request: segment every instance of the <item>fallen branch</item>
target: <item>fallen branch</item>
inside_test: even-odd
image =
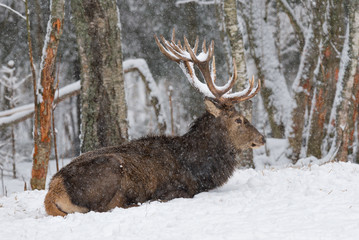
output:
[[[7,110],[0,112],[0,128],[4,128],[14,124],[16,124],[29,118],[33,116],[34,112],[34,104],[32,103],[26,105],[14,108],[10,110]],[[59,90],[59,94],[56,94],[54,101],[55,103],[56,104],[72,96],[77,95],[80,93],[80,81],[75,82],[64,87]]]
[[[159,91],[156,83],[150,71],[146,61],[141,58],[137,59],[130,59],[123,62],[124,73],[134,72],[138,72],[145,86],[147,94],[151,97],[150,102],[154,110],[157,122],[157,126],[161,134],[164,134],[166,130],[166,124],[163,112],[159,98]]]
[[[151,98],[151,103],[154,109],[158,123],[158,126],[161,132],[165,132],[166,126],[160,104],[157,96],[158,92],[157,86],[154,80],[146,62],[144,59],[130,59],[123,61],[124,73],[128,73],[133,71],[137,71],[140,75],[146,87],[146,89],[149,93]],[[34,103],[24,105],[9,110],[5,110],[0,112],[0,129],[5,128],[12,125],[23,121],[33,116],[34,112]],[[81,86],[79,81],[73,83],[59,89],[59,93],[55,95],[54,103],[56,104],[68,98],[79,94]]]

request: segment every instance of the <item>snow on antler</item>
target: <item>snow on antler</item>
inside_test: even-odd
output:
[[[247,100],[255,96],[258,92],[261,85],[259,80],[257,86],[253,89],[254,81],[254,77],[249,83],[251,84],[247,88],[239,92],[232,93],[232,89],[237,78],[235,59],[233,59],[233,75],[226,84],[222,86],[218,86],[215,84],[216,74],[214,51],[214,41],[212,41],[207,50],[205,40],[202,45],[202,51],[197,55],[198,43],[198,37],[197,37],[194,48],[191,47],[186,37],[184,37],[184,48],[179,40],[176,45],[175,34],[175,30],[173,29],[171,41],[167,41],[162,35],[160,36],[161,42],[155,34],[155,38],[156,42],[161,52],[169,59],[178,63],[191,85],[205,96],[214,99],[223,104],[232,104]],[[205,83],[201,82],[197,77],[195,73],[194,66],[197,66],[203,76]]]

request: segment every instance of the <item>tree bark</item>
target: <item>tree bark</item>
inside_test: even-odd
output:
[[[359,63],[356,68],[357,69],[355,74],[354,79],[353,95],[353,102],[354,108],[353,115],[350,122],[353,127],[351,128],[352,130],[350,133],[350,141],[353,151],[353,162],[359,163]]]
[[[338,57],[342,51],[344,40],[341,36],[345,35],[345,15],[342,1],[338,1],[333,5],[328,1],[324,1],[318,8],[314,8],[314,19],[320,19],[316,22],[317,26],[319,23],[318,29],[323,29],[322,25],[328,27],[321,32],[322,38],[322,47],[320,55],[321,59],[320,67],[315,86],[316,89],[314,97],[314,103],[310,126],[307,154],[309,156],[314,156],[318,158],[322,158],[322,144],[326,134],[326,129],[329,123],[331,109],[333,105],[338,77],[340,62],[340,57]],[[330,9],[328,14],[326,14],[328,7]],[[324,20],[322,16],[326,16]]]
[[[238,79],[236,83],[233,88],[234,91],[238,91],[244,89],[248,79],[244,51],[244,47],[242,33],[240,32],[237,15],[237,7],[236,0],[224,0],[224,16],[226,32],[230,43],[232,59],[235,59],[235,62],[237,70]],[[251,148],[242,152],[239,157],[239,163],[240,167],[254,167],[253,158],[253,152]],[[252,103],[249,99],[248,101],[241,103],[239,106],[244,116],[251,122],[252,118]]]
[[[357,88],[355,79],[357,72],[359,52],[359,12],[357,8],[359,4],[354,2],[348,5],[348,9],[350,12],[349,22],[350,36],[350,61],[349,76],[347,80],[343,84],[343,88],[341,96],[341,102],[338,109],[337,115],[337,119],[336,128],[337,134],[336,145],[338,149],[337,158],[338,161],[348,161],[348,154],[351,153],[350,149],[352,149],[353,139],[354,134],[355,130],[355,119],[358,112],[358,100],[354,98],[355,94],[358,95],[358,93],[353,92],[353,89]]]
[[[223,1],[216,1],[215,4],[215,12],[217,27],[218,27],[220,36],[221,42],[223,46],[223,54],[225,57],[225,61],[227,68],[228,75],[232,74],[231,73],[231,65],[230,47],[228,37],[226,31],[224,16],[224,5]]]
[[[242,34],[239,29],[237,14],[237,7],[236,0],[224,0],[224,12],[225,26],[227,35],[230,42],[232,56],[232,60],[234,58],[236,62],[237,71],[238,79],[233,89],[235,92],[244,88],[247,82],[248,78],[247,74],[245,58],[244,53],[244,47]],[[250,110],[251,113],[251,109]]]
[[[185,4],[184,5],[186,15],[187,25],[188,40],[190,43],[194,43],[198,34],[199,31],[198,30],[197,9],[197,4],[194,2],[189,2]]]
[[[124,81],[122,66],[122,60],[121,39],[119,23],[119,16],[115,0],[111,0],[107,1],[103,0],[73,0],[72,3],[73,18],[77,33],[77,39],[81,63],[81,85],[82,129],[81,134],[82,142],[81,151],[85,152],[102,147],[121,144],[128,139],[127,127],[127,107],[125,102]]]
[[[48,163],[51,150],[51,117],[54,98],[54,86],[53,86],[56,74],[56,57],[60,38],[62,34],[64,17],[64,6],[65,0],[52,0],[50,17],[48,24],[48,30],[43,53],[43,60],[41,64],[41,71],[40,82],[41,86],[38,95],[37,110],[34,117],[38,119],[38,133],[34,134],[34,138],[35,146],[34,144],[33,162],[31,184],[31,189],[45,189],[46,178],[48,167]]]
[[[291,113],[291,123],[288,136],[288,140],[290,147],[290,151],[287,152],[287,157],[291,159],[294,163],[300,158],[300,154],[303,146],[304,139],[303,133],[305,124],[306,114],[310,113],[311,106],[313,81],[315,68],[317,67],[317,62],[319,49],[316,43],[319,40],[315,37],[318,35],[313,34],[313,31],[317,31],[317,29],[310,29],[305,44],[301,53],[301,61],[298,71],[300,75],[297,75],[297,80],[292,87],[293,92],[293,96],[296,104]]]

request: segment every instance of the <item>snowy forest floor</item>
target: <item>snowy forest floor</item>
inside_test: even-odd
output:
[[[198,194],[192,199],[177,199],[167,202],[149,202],[130,209],[115,209],[110,212],[102,213],[72,214],[64,218],[47,216],[43,203],[46,191],[22,191],[24,183],[20,180],[5,179],[8,187],[9,197],[0,197],[0,239],[4,240],[13,239],[34,239],[38,240],[47,239],[132,239],[269,239],[273,240],[286,239],[322,239],[329,240],[358,239],[359,233],[359,165],[351,163],[328,163],[320,165],[313,163],[299,167],[286,165],[280,153],[283,149],[277,148],[266,163],[260,149],[256,154],[256,169],[237,170],[225,185],[211,191]],[[270,149],[275,149],[275,145],[280,146],[280,141],[269,141]],[[277,162],[277,167],[263,168],[266,164]],[[53,165],[48,175],[54,175]],[[21,163],[29,165],[27,171],[31,168],[31,163]],[[27,179],[28,175],[23,175],[25,182]]]

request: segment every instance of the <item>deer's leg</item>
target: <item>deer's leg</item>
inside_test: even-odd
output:
[[[125,202],[126,204],[125,198],[121,192],[119,191],[118,190],[110,201],[107,206],[107,210],[104,211],[107,211],[117,207],[124,208],[126,208]]]

